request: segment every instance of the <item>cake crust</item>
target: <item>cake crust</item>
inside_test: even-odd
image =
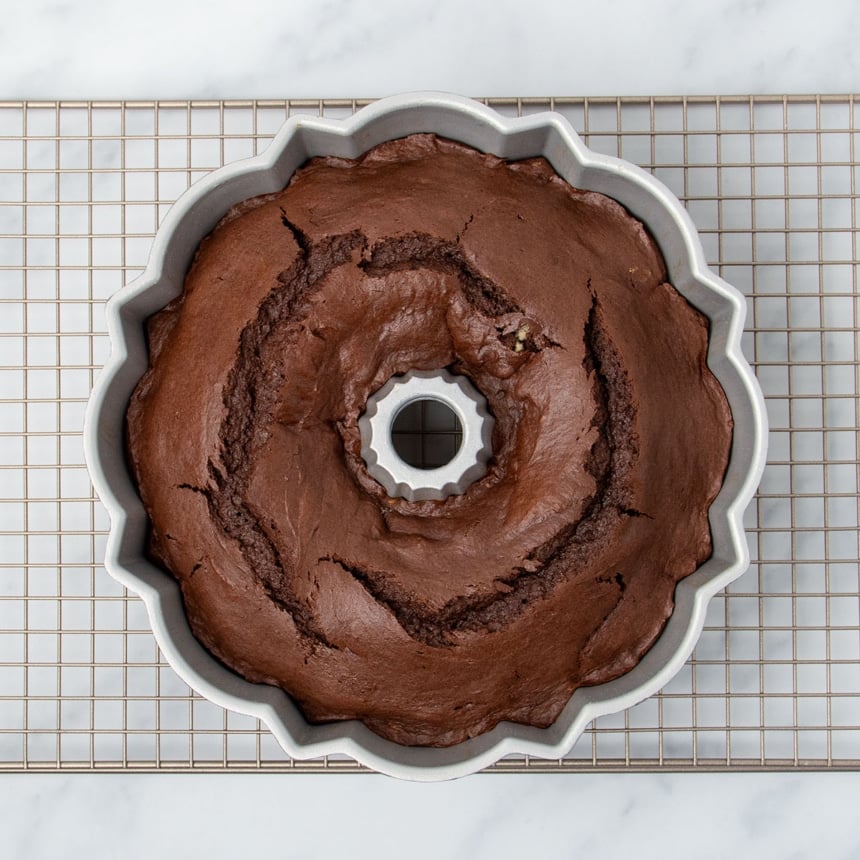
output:
[[[376,733],[402,744],[447,746],[485,732],[504,719],[543,727],[552,723],[577,687],[609,681],[632,668],[652,645],[672,611],[674,586],[712,553],[706,511],[723,483],[733,427],[725,395],[706,365],[709,324],[666,280],[665,264],[645,228],[609,197],[570,188],[542,158],[510,163],[430,135],[416,135],[376,147],[359,159],[312,158],[283,190],[236,206],[201,244],[180,296],[149,321],[150,366],[132,396],[128,412],[128,457],[151,523],[150,555],[178,579],[193,632],[214,655],[249,680],[281,686],[313,722],[358,718]],[[358,422],[368,396],[395,374],[442,367],[467,375],[483,393],[495,418],[493,457],[486,477],[444,502],[391,499],[364,468]]]

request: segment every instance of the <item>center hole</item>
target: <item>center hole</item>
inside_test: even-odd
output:
[[[435,469],[446,465],[454,459],[462,443],[462,426],[458,416],[447,404],[435,399],[427,398],[413,401],[404,406],[397,414],[391,426],[391,442],[398,456],[409,465],[421,469]]]

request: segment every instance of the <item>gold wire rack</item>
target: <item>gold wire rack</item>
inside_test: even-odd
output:
[[[743,345],[765,392],[771,429],[768,467],[746,519],[753,562],[749,571],[711,603],[703,635],[689,664],[659,694],[621,714],[596,720],[563,760],[503,759],[496,771],[860,769],[860,582],[858,578],[858,464],[860,188],[860,101],[851,96],[491,99],[487,102],[506,115],[554,109],[566,115],[593,149],[626,158],[653,172],[681,198],[699,228],[711,266],[747,295],[749,312]],[[357,100],[249,101],[0,102],[0,770],[360,771],[350,760],[292,761],[257,720],[223,710],[190,691],[159,654],[141,602],[108,577],[101,563],[108,522],[87,478],[82,449],[82,419],[93,380],[109,351],[102,303],[142,271],[157,225],[173,201],[194,181],[223,163],[260,152],[288,114],[348,115],[366,102]]]

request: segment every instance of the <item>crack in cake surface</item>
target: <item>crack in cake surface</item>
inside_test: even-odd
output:
[[[641,515],[628,507],[626,478],[638,455],[638,439],[632,427],[635,416],[628,380],[617,353],[601,323],[598,302],[594,300],[585,329],[586,360],[592,369],[593,396],[598,405],[593,423],[599,433],[587,466],[597,480],[597,487],[579,519],[566,525],[550,539],[529,553],[527,559],[541,564],[537,571],[520,567],[495,579],[501,590],[493,593],[453,598],[438,611],[422,610],[388,576],[337,556],[330,556],[319,559],[336,563],[347,572],[378,602],[385,605],[409,634],[427,645],[440,647],[451,644],[453,633],[498,630],[521,614],[528,604],[546,597],[562,580],[577,574],[588,560],[594,545],[621,517]]]
[[[263,441],[268,418],[275,406],[280,370],[260,379],[261,356],[273,331],[291,319],[325,275],[351,258],[353,252],[365,246],[364,237],[357,231],[334,237],[311,246],[302,232],[291,224],[284,213],[283,220],[299,246],[300,256],[292,266],[278,277],[279,285],[271,291],[260,306],[255,320],[242,331],[236,359],[222,397],[228,413],[221,424],[219,453],[223,469],[210,460],[209,469],[213,487],[209,489],[208,500],[211,513],[222,530],[237,542],[245,559],[271,598],[291,615],[298,630],[313,642],[328,646],[332,644],[321,629],[309,607],[297,598],[289,582],[289,575],[273,543],[245,501],[254,449]]]
[[[334,554],[320,559],[339,564],[378,603],[385,605],[409,635],[425,644],[439,647],[451,644],[453,634],[500,629],[520,615],[528,604],[546,597],[563,579],[574,575],[591,554],[589,548],[625,513],[626,495],[624,479],[636,459],[637,443],[632,427],[635,415],[628,381],[620,360],[602,324],[598,304],[594,298],[584,330],[585,366],[592,378],[592,395],[597,406],[592,425],[599,432],[585,468],[596,480],[596,491],[586,503],[583,515],[527,555],[525,561],[538,562],[538,569],[519,567],[496,578],[496,589],[489,593],[456,597],[435,612],[415,601],[384,572],[374,571]],[[211,487],[205,490],[211,513],[224,533],[236,541],[251,570],[277,604],[290,613],[298,630],[316,643],[332,646],[309,607],[297,597],[290,583],[291,574],[266,530],[245,501],[255,452],[267,440],[267,429],[277,402],[277,392],[285,377],[277,361],[265,375],[260,372],[269,339],[278,327],[300,319],[311,295],[330,271],[350,261],[355,251],[366,252],[367,239],[358,231],[313,243],[281,210],[282,220],[301,251],[295,263],[278,277],[279,285],[264,299],[254,321],[242,331],[236,359],[223,395],[226,412],[219,435],[221,467],[210,460]],[[420,233],[379,241],[357,265],[368,276],[377,277],[408,268],[431,268],[455,275],[470,306],[490,319],[524,312],[500,287],[468,264],[458,245]],[[523,325],[527,335],[516,337],[515,344],[528,343],[531,352],[559,344]]]

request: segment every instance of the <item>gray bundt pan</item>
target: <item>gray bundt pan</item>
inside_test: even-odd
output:
[[[589,151],[563,116],[550,112],[509,119],[474,101],[446,94],[423,93],[394,96],[374,103],[344,121],[301,116],[289,119],[263,154],[224,166],[193,185],[172,207],[158,231],[145,273],[107,302],[106,314],[113,351],[92,392],[86,417],[85,450],[92,481],[111,518],[104,565],[113,576],[144,599],[156,639],[170,664],[191,687],[217,704],[262,719],[289,755],[299,760],[343,753],[378,771],[413,780],[441,780],[469,774],[512,754],[551,758],[564,757],[593,718],[630,707],[662,688],[680,669],[692,651],[702,627],[709,599],[746,570],[750,559],[741,518],[759,482],[766,454],[766,421],[762,394],[739,346],[746,309],[742,294],[708,270],[697,232],[681,204],[666,187],[633,164]],[[713,557],[677,586],[675,611],[655,645],[634,669],[613,682],[577,690],[555,723],[546,730],[504,722],[488,733],[447,749],[400,746],[375,735],[357,721],[310,725],[285,693],[274,687],[249,683],[217,662],[191,634],[176,581],[144,557],[148,519],[129,473],[124,453],[124,417],[132,390],[148,366],[144,321],[178,295],[198,244],[233,205],[249,197],[282,189],[299,166],[309,157],[328,155],[353,159],[380,142],[429,131],[510,160],[543,155],[572,186],[604,193],[618,201],[647,225],[663,252],[673,286],[712,321],[708,363],[727,394],[735,421],[730,463],[723,487],[709,512],[714,548]]]

